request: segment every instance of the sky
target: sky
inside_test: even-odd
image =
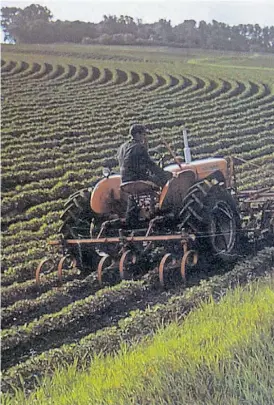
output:
[[[45,6],[52,12],[54,19],[74,21],[76,20],[94,22],[96,23],[102,20],[104,14],[119,15],[128,15],[134,18],[139,18],[148,23],[157,21],[161,18],[165,18],[171,21],[172,26],[179,24],[187,19],[193,19],[198,22],[202,20],[210,22],[214,19],[220,22],[224,22],[230,25],[245,24],[249,23],[253,24],[257,23],[261,26],[269,26],[274,25],[274,0],[234,0],[230,1],[226,0],[211,1],[205,0],[168,0],[164,1],[154,0],[81,0],[77,1],[73,0],[44,0],[22,1],[12,0],[5,1],[1,0],[1,7],[17,7],[24,8],[33,3]]]

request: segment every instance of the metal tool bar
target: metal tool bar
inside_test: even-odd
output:
[[[269,187],[263,187],[265,188],[255,189],[247,189],[239,191],[239,194],[246,193],[253,193],[266,192],[270,191],[270,192],[274,191]]]
[[[194,240],[194,235],[183,235],[179,234],[177,235],[164,235],[142,236],[129,236],[117,237],[86,239],[71,239],[65,240],[65,243],[70,245],[77,244],[91,244],[112,243],[118,243],[122,241],[127,242],[137,242],[164,241],[181,240],[183,241]],[[61,244],[61,241],[55,240],[47,242],[50,245],[57,245]]]
[[[266,203],[271,200],[268,199],[246,199],[242,202],[245,203]],[[274,199],[274,194],[273,196],[273,201]]]
[[[248,191],[243,191],[238,193],[238,196],[239,198],[250,197],[250,198],[255,197],[256,199],[257,195],[259,197],[274,197],[274,193],[273,191],[269,191],[251,190],[246,190]]]

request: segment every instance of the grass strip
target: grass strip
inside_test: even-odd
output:
[[[203,281],[198,285],[184,291],[183,294],[170,298],[168,302],[150,307],[143,311],[138,310],[131,312],[130,316],[119,321],[118,325],[106,328],[86,336],[77,343],[68,345],[64,345],[57,349],[52,349],[39,355],[33,357],[24,362],[13,367],[3,373],[2,386],[3,391],[13,391],[13,387],[21,385],[23,380],[24,389],[28,390],[33,389],[36,382],[36,378],[47,374],[51,374],[57,366],[61,365],[72,364],[76,359],[79,366],[92,362],[94,354],[116,352],[120,347],[121,343],[132,343],[139,340],[145,336],[155,333],[160,325],[167,324],[174,320],[182,320],[190,310],[212,295],[217,300],[225,294],[230,288],[239,284],[245,284],[252,280],[273,272],[274,256],[274,248],[265,248],[255,257],[235,266],[233,270],[221,276],[214,276],[207,281]]]
[[[273,355],[274,351],[273,339],[274,331],[274,278],[268,277],[260,282],[254,282],[245,288],[239,287],[230,292],[217,303],[212,297],[189,315],[182,325],[174,322],[165,328],[159,329],[153,338],[131,348],[124,344],[116,356],[95,357],[91,368],[84,372],[79,372],[76,362],[67,369],[58,369],[52,378],[45,379],[42,386],[25,401],[23,392],[17,391],[15,399],[22,404],[46,404],[50,400],[51,404],[122,404],[185,404],[250,403],[256,404],[260,403],[269,404],[274,392],[271,382],[271,376],[274,377]],[[232,375],[226,374],[229,369]],[[265,402],[255,402],[259,399]],[[225,385],[221,384],[225,379]],[[225,401],[230,398],[230,402]]]

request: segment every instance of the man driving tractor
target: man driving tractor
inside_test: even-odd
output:
[[[132,139],[122,144],[118,151],[118,158],[120,169],[122,183],[139,181],[139,180],[152,182],[159,187],[163,187],[170,178],[172,178],[172,173],[163,170],[151,159],[148,153],[148,144],[146,135],[152,132],[141,124],[135,124],[130,127],[129,133]],[[129,195],[126,214],[126,222],[136,222],[138,215],[138,211],[133,197]]]
[[[131,137],[131,139],[123,144],[118,151],[118,159],[120,167],[121,177],[122,183],[131,181],[146,180],[151,181],[161,187],[172,177],[172,174],[160,168],[150,157],[148,153],[148,144],[146,135],[152,132],[141,124],[135,124],[130,127],[129,133]]]

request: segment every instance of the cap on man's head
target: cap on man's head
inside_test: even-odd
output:
[[[133,138],[137,135],[140,134],[144,134],[151,133],[151,132],[145,125],[141,124],[133,124],[130,128],[129,133]]]

